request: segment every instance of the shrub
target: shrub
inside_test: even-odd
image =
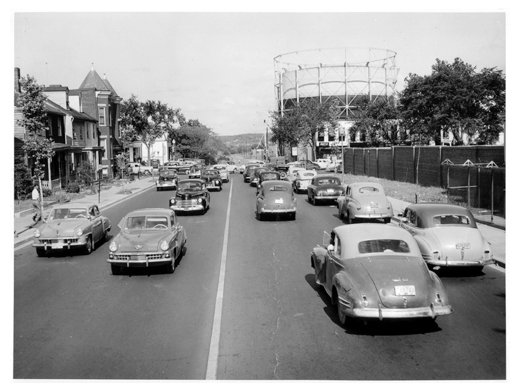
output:
[[[25,199],[29,195],[30,195],[33,188],[33,180],[32,180],[29,168],[24,164],[23,158],[17,157],[15,159],[14,173],[15,175],[14,185],[15,193],[15,199]]]
[[[68,193],[79,193],[80,191],[80,185],[76,182],[69,182],[66,187],[65,191]]]
[[[42,191],[43,198],[44,197],[49,197],[53,195],[53,194],[52,190],[51,190],[47,188],[43,188]]]

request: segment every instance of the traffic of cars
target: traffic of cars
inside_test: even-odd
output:
[[[221,190],[232,174],[242,172],[244,182],[256,188],[254,212],[257,220],[295,220],[298,209],[298,193],[305,193],[308,204],[328,203],[335,204],[342,224],[323,234],[323,243],[311,250],[311,264],[316,284],[326,292],[337,312],[339,322],[344,325],[356,319],[392,319],[428,318],[434,320],[438,316],[452,314],[453,310],[443,284],[436,272],[439,268],[463,267],[479,271],[494,262],[490,245],[482,236],[470,211],[462,206],[438,203],[410,204],[403,213],[396,216],[381,184],[374,182],[342,183],[341,177],[330,172],[331,163],[320,158],[316,163],[318,169],[308,161],[279,165],[256,161],[237,166],[233,163],[220,163],[209,168],[197,161],[170,162],[160,166],[156,186],[157,190],[175,190],[165,207],[135,210],[125,216],[118,225],[120,231],[109,243],[107,260],[114,276],[136,267],[144,268],[162,266],[171,274],[186,251],[187,233],[179,221],[179,215],[206,214],[210,208],[211,190]],[[108,241],[112,223],[101,214],[98,205],[76,202],[54,207],[35,234],[34,246],[38,257],[51,256],[54,252],[78,249],[89,255],[102,241]]]

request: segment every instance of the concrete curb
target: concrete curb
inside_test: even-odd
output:
[[[134,196],[136,196],[150,189],[150,188],[155,186],[155,182],[149,186],[139,190],[135,193],[129,194],[123,198],[120,199],[107,202],[104,206],[100,206],[100,210],[103,210],[116,204],[120,202],[122,202]],[[18,247],[27,243],[28,242],[32,242],[34,238],[33,237],[32,235],[24,238],[20,238],[17,242],[16,237],[14,243],[14,247]],[[25,230],[20,232],[21,233],[26,232],[35,228],[31,227],[30,227]]]

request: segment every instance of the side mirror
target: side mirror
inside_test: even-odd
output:
[[[330,252],[332,252],[334,249],[334,245],[330,244],[327,246],[327,251]]]

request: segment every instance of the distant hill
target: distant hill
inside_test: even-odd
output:
[[[230,135],[229,136],[223,135],[219,136],[220,140],[227,146],[232,149],[237,149],[237,148],[246,146],[250,149],[256,147],[263,138],[265,134],[261,133],[246,133],[248,134]]]

